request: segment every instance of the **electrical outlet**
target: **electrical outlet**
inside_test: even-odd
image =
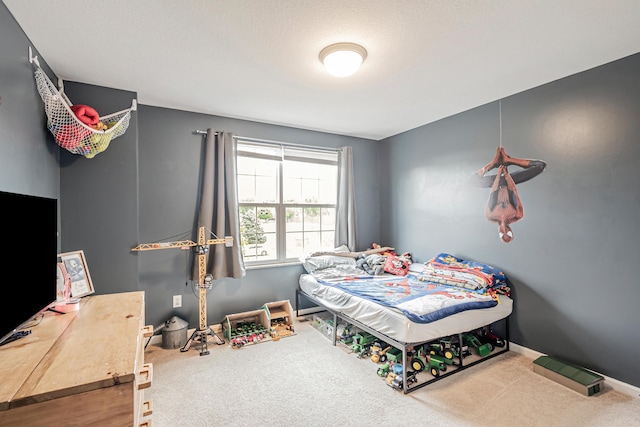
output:
[[[178,308],[182,306],[182,295],[174,295],[173,298],[173,308]]]

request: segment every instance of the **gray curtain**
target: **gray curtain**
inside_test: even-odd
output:
[[[353,168],[353,158],[352,147],[348,146],[339,148],[338,155],[338,190],[336,219],[335,242],[335,246],[346,245],[352,251],[356,251],[356,215],[355,192]]]
[[[232,133],[207,129],[204,165],[200,199],[200,206],[197,221],[197,229],[204,226],[207,231],[206,239],[233,237],[233,247],[228,247],[224,244],[210,245],[207,262],[207,274],[211,274],[214,280],[224,277],[240,278],[245,276],[246,272],[241,252],[240,239],[240,228],[236,170],[236,141]],[[198,277],[198,262],[194,260],[192,279]],[[217,238],[209,233],[214,233]]]

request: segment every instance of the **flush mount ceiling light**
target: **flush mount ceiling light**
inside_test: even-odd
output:
[[[321,51],[319,57],[329,73],[337,77],[346,77],[355,73],[367,56],[367,52],[362,46],[352,43],[337,43],[326,47]]]

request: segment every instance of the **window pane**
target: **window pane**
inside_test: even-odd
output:
[[[305,256],[313,252],[333,249],[335,224],[335,208],[328,208],[312,207],[298,208],[290,207],[286,209],[287,220],[286,224],[287,240],[287,257],[296,257]]]
[[[277,249],[276,226],[277,217],[275,208],[268,208],[252,206],[242,206],[240,209],[240,219],[241,245],[245,261],[272,260],[277,259]]]
[[[305,232],[304,235],[305,238],[304,241],[305,242],[304,253],[307,254],[319,251],[322,247],[321,242],[321,234],[318,230],[318,232]]]
[[[301,231],[303,230],[303,208],[286,208],[286,233],[292,232]]]
[[[287,258],[299,258],[320,250],[322,248],[321,241],[321,232],[293,232],[291,233],[287,233],[286,238],[287,252]],[[330,247],[326,249],[334,249]]]
[[[334,246],[335,238],[335,232],[336,231],[333,230],[329,231],[325,231],[321,232],[321,246],[319,250],[320,251],[328,251],[334,249],[335,245]]]
[[[277,202],[278,176],[279,162],[275,160],[238,157],[237,161],[238,193],[240,203],[246,202],[271,203]]]
[[[326,204],[331,204],[335,205],[337,200],[337,166],[325,165],[320,165],[320,176],[322,180],[319,184],[319,203]]]
[[[296,232],[292,233],[286,233],[286,258],[298,258],[305,255],[304,246],[304,236],[302,232]]]
[[[335,224],[337,191],[337,152],[265,143],[239,141],[238,146],[237,168],[239,201],[242,205],[240,209],[241,230],[241,245],[245,261],[249,264],[297,259],[312,252],[333,249]],[[285,232],[281,237],[278,232]]]
[[[309,207],[304,209],[304,231],[316,230],[320,230],[320,208],[316,207]]]
[[[237,174],[238,190],[239,202],[255,202],[256,200],[255,177],[251,176]]]
[[[256,179],[256,202],[265,203],[272,203],[277,202],[277,186],[276,181],[274,177],[263,177],[258,176]]]
[[[322,229],[323,231],[334,230],[336,221],[336,208],[321,208],[321,215]]]
[[[285,161],[283,170],[284,180],[283,199],[285,203],[312,203],[335,204],[337,196],[337,169],[335,165],[327,165],[296,161]]]

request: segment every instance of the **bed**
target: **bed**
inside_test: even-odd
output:
[[[333,324],[337,326],[342,321],[376,337],[381,341],[402,351],[402,360],[415,369],[403,369],[401,375],[390,385],[407,393],[508,351],[508,318],[513,308],[508,279],[500,270],[483,263],[461,259],[442,252],[425,263],[410,263],[405,274],[391,274],[385,271],[372,275],[370,269],[363,270],[357,258],[346,255],[345,248],[336,248],[335,253],[308,257],[303,260],[306,273],[300,276],[296,299],[296,311],[299,315],[300,301],[304,298],[333,315]],[[437,367],[440,353],[426,350],[442,347],[444,342],[457,343],[458,354],[453,360],[448,353],[447,365],[431,371],[430,367]],[[478,340],[490,336],[495,338],[493,326],[500,328],[501,345],[484,345],[491,340]],[[422,353],[424,372],[416,368],[411,361]],[[332,333],[333,345],[337,344],[337,335]],[[465,344],[470,344],[477,352],[471,352]],[[478,343],[483,345],[480,353]]]

